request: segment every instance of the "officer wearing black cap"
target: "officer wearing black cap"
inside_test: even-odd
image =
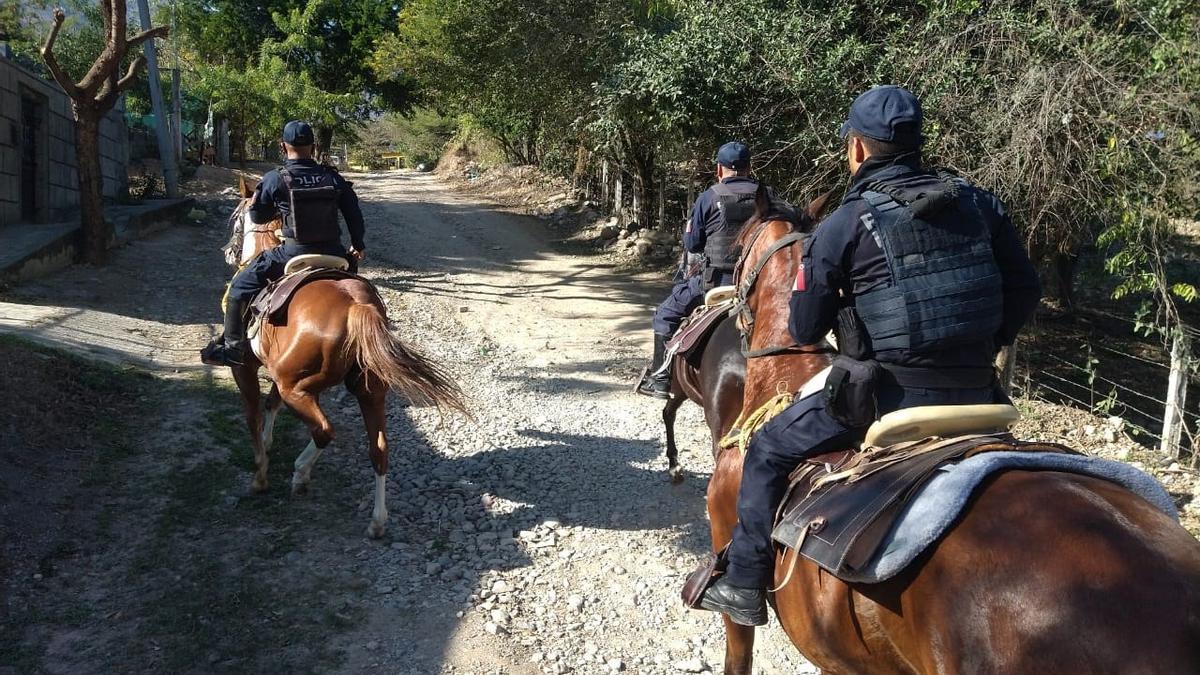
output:
[[[637,388],[638,393],[665,399],[670,397],[670,381],[669,364],[664,364],[665,345],[684,319],[702,302],[705,292],[717,286],[731,284],[735,260],[732,255],[733,244],[742,228],[754,213],[754,198],[759,184],[749,176],[751,155],[748,146],[739,142],[729,142],[720,147],[715,158],[717,182],[697,198],[682,238],[683,248],[687,253],[701,256],[701,264],[695,274],[688,276],[688,265],[682,263],[676,275],[676,282],[670,294],[658,307],[653,317],[654,355]]]
[[[900,86],[878,86],[856,98],[842,130],[852,182],[841,206],[818,226],[807,245],[790,302],[790,331],[798,344],[815,344],[834,329],[841,352],[830,369],[824,392],[802,398],[763,427],[754,437],[745,456],[738,506],[739,521],[728,551],[728,570],[704,593],[702,607],[725,613],[737,624],[766,624],[765,590],[773,578],[774,549],[771,534],[776,509],[788,485],[788,476],[805,457],[858,445],[871,422],[887,412],[915,406],[992,403],[1005,398],[996,386],[992,364],[999,347],[1011,344],[1041,299],[1037,274],[1001,202],[993,195],[953,175],[924,169],[921,161],[922,113],[918,98]]]
[[[211,365],[239,366],[244,359],[245,323],[249,303],[269,282],[281,277],[288,259],[301,254],[323,254],[347,257],[353,270],[364,255],[364,222],[359,203],[350,183],[331,167],[317,163],[313,158],[314,136],[311,125],[294,119],[285,125],[282,136],[282,149],[286,157],[283,167],[267,173],[257,187],[249,210],[251,220],[258,224],[268,224],[278,217],[283,219],[283,244],[262,253],[235,275],[231,283],[224,321],[224,335],[217,338],[201,352],[202,362]],[[351,247],[348,253],[343,244],[337,214],[342,213],[350,237]]]

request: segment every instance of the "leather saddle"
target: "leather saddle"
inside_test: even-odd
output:
[[[264,318],[274,325],[286,324],[287,308],[296,291],[305,284],[320,279],[341,279],[352,278],[367,281],[360,276],[347,271],[348,261],[341,256],[319,255],[299,255],[289,260],[285,268],[285,276],[271,283],[256,296],[251,305],[255,319],[253,323],[256,324]],[[258,332],[252,329],[251,333]]]
[[[1011,405],[986,405],[982,406],[937,406],[902,410],[886,415],[867,432],[868,441],[861,450],[835,452],[809,459],[793,473],[788,492],[778,512],[773,538],[836,576],[844,579],[865,566],[874,556],[906,506],[916,496],[939,467],[988,451],[1081,454],[1058,444],[1017,441],[1005,431],[1019,416]]]
[[[732,295],[732,287],[718,287],[711,290],[706,294],[705,303],[696,308],[685,320],[666,346],[669,353],[676,356],[687,357],[711,334],[723,319],[728,317],[735,301]]]

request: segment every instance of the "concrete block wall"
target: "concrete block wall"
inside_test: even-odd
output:
[[[19,200],[20,196],[18,141],[19,137],[20,100],[17,89],[15,73],[11,69],[4,66],[5,61],[0,58],[0,225],[15,222],[21,215]]]
[[[21,217],[20,193],[21,93],[24,88],[43,98],[46,113],[41,132],[43,145],[40,163],[45,167],[38,181],[42,190],[41,201],[45,206],[42,219],[51,222],[74,219],[79,202],[78,175],[75,146],[75,123],[70,99],[56,84],[28,71],[5,58],[0,57],[0,226],[15,224]],[[124,103],[122,99],[101,123],[101,167],[103,179],[103,193],[107,200],[117,200],[127,195],[128,132],[124,118]]]

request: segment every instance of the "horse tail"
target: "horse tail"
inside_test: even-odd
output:
[[[348,308],[347,337],[344,347],[345,353],[354,358],[362,373],[368,373],[408,398],[416,405],[434,405],[441,409],[452,409],[470,417],[460,388],[442,368],[408,347],[391,330],[388,322],[377,304],[356,302]]]

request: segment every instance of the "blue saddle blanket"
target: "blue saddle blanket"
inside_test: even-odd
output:
[[[1178,514],[1172,499],[1159,482],[1148,474],[1122,462],[1068,454],[1016,452],[998,451],[979,454],[957,463],[939,467],[917,495],[908,502],[873,556],[866,565],[842,577],[846,582],[875,583],[885,581],[903,570],[952,526],[981,482],[992,474],[1007,470],[1038,470],[1059,471],[1095,477],[1120,485],[1137,494],[1177,521]]]

